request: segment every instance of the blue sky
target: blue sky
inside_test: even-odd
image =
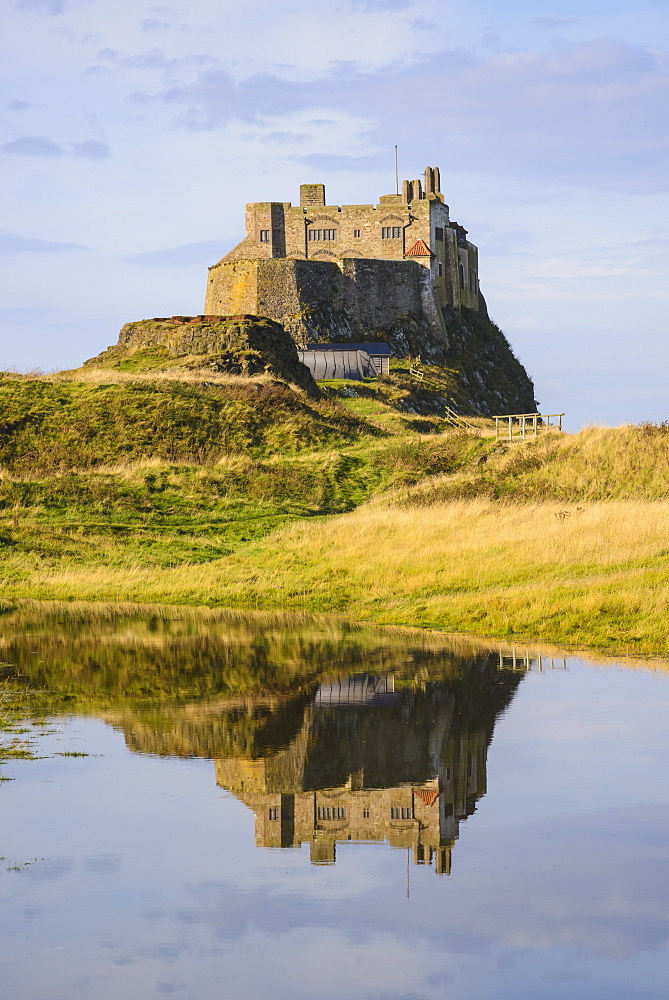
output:
[[[492,314],[533,376],[543,411],[566,410],[572,430],[583,424],[665,419],[669,365],[667,302],[669,151],[669,5],[664,1],[472,0],[467,4],[421,0],[234,0],[191,0],[157,5],[136,0],[6,0],[0,102],[0,155],[5,195],[0,230],[3,295],[0,304],[0,367],[57,369],[77,364],[115,341],[123,321],[202,310],[207,268],[242,236],[245,201],[296,200],[300,182],[325,181],[330,203],[369,202],[394,188],[393,145],[398,143],[402,176],[418,176],[426,164],[439,165],[450,210],[481,249],[481,282]]]

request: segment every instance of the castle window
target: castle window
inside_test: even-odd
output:
[[[391,807],[391,819],[412,819],[412,811],[410,807]]]
[[[260,234],[259,236],[260,242],[269,242],[270,234],[270,230],[260,230]]]
[[[459,265],[459,276],[460,288],[463,289],[465,288],[465,277],[464,268],[461,262]]]
[[[361,236],[361,230],[359,229],[354,229],[353,234],[354,238],[360,238]]]
[[[279,819],[279,811],[278,807],[269,807],[269,820],[274,821]]]
[[[381,236],[382,234],[382,239],[394,239],[401,238],[402,231],[401,227],[382,227]]]
[[[438,266],[438,273],[441,278],[443,275],[443,267],[442,263],[439,263]]]
[[[337,239],[337,229],[328,229],[324,230],[318,229],[308,229],[308,239],[310,242],[317,241],[331,241]]]
[[[363,818],[369,818],[370,815],[370,811],[368,807],[364,807],[362,811]]]
[[[329,807],[319,806],[317,809],[317,816],[318,820],[342,819],[346,819],[346,811],[345,807]]]
[[[436,241],[443,242],[444,238],[444,231],[442,227],[435,227],[435,237]]]

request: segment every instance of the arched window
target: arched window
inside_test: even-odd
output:
[[[464,290],[465,286],[465,274],[463,265],[460,261],[459,266],[459,276],[460,288]]]

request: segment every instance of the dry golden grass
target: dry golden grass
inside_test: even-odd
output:
[[[276,377],[265,374],[254,376],[245,376],[216,372],[205,368],[190,370],[178,367],[136,371],[125,371],[103,366],[97,367],[91,366],[66,371],[46,374],[39,373],[39,378],[52,382],[79,382],[97,384],[116,384],[146,381],[175,381],[191,383],[203,383],[241,386],[245,387],[252,383],[264,383],[277,381]],[[284,383],[296,392],[304,394],[302,389],[289,383]]]
[[[509,444],[500,440],[485,464],[475,470],[419,484],[407,495],[408,502],[431,504],[446,500],[483,496],[520,501],[554,499],[558,500],[649,499],[669,498],[669,425],[623,425],[617,428],[589,427],[576,434],[542,433],[535,439]]]
[[[551,642],[661,653],[669,650],[669,503],[641,501],[613,503],[504,505],[480,498],[425,508],[389,508],[367,505],[340,517],[299,522],[218,560],[195,566],[119,569],[107,566],[33,569],[24,582],[6,583],[3,596],[172,602],[340,612],[380,623],[412,625],[491,636],[514,636]]]

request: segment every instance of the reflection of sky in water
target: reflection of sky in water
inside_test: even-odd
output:
[[[212,761],[130,754],[121,733],[94,719],[71,719],[44,742],[48,752],[86,751],[93,756],[16,763],[4,769],[18,780],[0,785],[3,860],[0,880],[0,992],[10,1000],[128,1000],[172,994],[181,998],[403,1000],[476,1000],[664,998],[669,970],[667,905],[669,808],[666,795],[669,676],[647,672],[591,668],[573,660],[567,673],[528,674],[497,724],[487,763],[487,792],[460,828],[450,876],[437,876],[433,867],[410,865],[407,899],[407,852],[379,844],[339,843],[335,866],[310,866],[308,848],[256,849],[253,812],[215,783]]]

